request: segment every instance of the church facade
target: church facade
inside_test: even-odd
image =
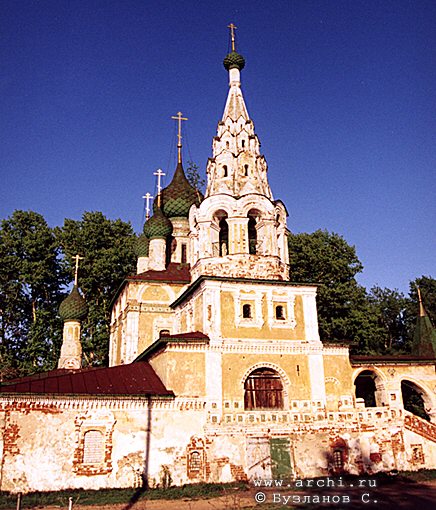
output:
[[[108,368],[81,369],[80,322],[86,311],[76,286],[61,310],[65,322],[64,341],[58,370],[12,381],[0,387],[0,490],[18,491],[141,486],[145,479],[148,486],[270,478],[311,477],[343,473],[357,474],[436,467],[436,383],[434,350],[422,350],[412,357],[350,357],[348,346],[323,343],[319,336],[315,285],[291,284],[288,247],[287,211],[283,202],[274,198],[267,179],[268,168],[242,95],[240,77],[245,61],[234,49],[223,61],[229,75],[229,89],[225,110],[212,143],[212,155],[207,164],[207,188],[204,197],[188,183],[183,169],[180,137],[177,169],[170,184],[160,192],[137,245],[138,273],[127,278],[113,300]],[[420,402],[415,413],[405,403],[411,393]],[[423,306],[419,319],[429,324]]]

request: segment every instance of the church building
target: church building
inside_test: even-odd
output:
[[[64,321],[64,339],[58,370],[6,382],[0,388],[0,490],[19,492],[82,488],[91,489],[141,486],[145,479],[147,486],[240,480],[313,477],[344,473],[369,474],[382,471],[436,468],[436,334],[421,302],[414,355],[389,357],[350,356],[348,345],[326,344],[319,335],[315,285],[293,284],[288,247],[287,208],[273,193],[268,182],[268,166],[242,95],[241,74],[246,61],[236,50],[233,36],[232,51],[223,60],[229,79],[227,102],[212,143],[212,156],[207,163],[207,187],[204,197],[190,185],[183,170],[181,132],[179,127],[178,162],[171,183],[158,193],[137,245],[137,274],[127,277],[113,299],[110,325],[109,368],[81,368],[80,323],[86,315],[86,304],[76,285],[59,310]],[[416,398],[416,409],[405,404],[410,394]]]

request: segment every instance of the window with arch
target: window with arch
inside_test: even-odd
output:
[[[228,169],[227,165],[223,165],[223,173],[222,171],[223,177],[227,177],[228,175]]]
[[[83,440],[83,464],[99,464],[104,462],[105,446],[103,433],[99,430],[90,430],[85,432]]]
[[[226,141],[226,148],[229,148],[229,141]]]
[[[191,451],[189,457],[189,464],[188,469],[191,474],[200,473],[202,466],[202,460],[201,453],[198,451]]]
[[[250,254],[257,254],[258,250],[257,245],[258,245],[257,226],[258,220],[259,222],[260,215],[259,211],[255,210],[250,210],[248,213],[248,229],[249,251]]]
[[[244,304],[242,310],[243,314],[243,318],[247,319],[252,318],[252,312],[251,305],[249,304]]]
[[[244,176],[248,176],[249,174],[249,168],[248,164],[245,164],[244,167]]]
[[[283,409],[283,387],[280,376],[275,370],[268,368],[260,368],[253,371],[247,378],[244,384],[244,406],[246,410],[261,409]]]

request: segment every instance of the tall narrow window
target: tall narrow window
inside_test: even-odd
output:
[[[223,177],[227,177],[228,175],[228,169],[227,165],[223,165]]]
[[[339,472],[343,469],[344,465],[343,455],[343,451],[339,449],[335,449],[333,453],[333,467],[335,471],[335,472]]]
[[[243,318],[252,318],[251,309],[251,305],[249,304],[244,304],[243,307]]]
[[[284,309],[282,305],[278,305],[277,307],[276,305],[276,319],[279,320],[284,320],[285,318],[284,313]]]
[[[181,263],[186,263],[187,261],[187,247],[185,243],[182,243],[181,246]]]
[[[219,233],[219,252],[220,256],[224,256],[228,254],[228,224],[225,218],[222,218],[219,223],[220,230]]]
[[[248,171],[249,167],[246,163],[246,165],[244,165],[244,176],[248,176]]]
[[[283,409],[283,389],[281,380],[279,374],[273,370],[268,368],[260,368],[252,372],[244,383],[244,404],[246,410],[257,409]]]
[[[257,252],[257,236],[256,221],[254,217],[249,217],[248,226],[249,248],[249,253],[252,254],[256,254]]]
[[[83,455],[83,464],[96,464],[104,462],[104,437],[102,432],[98,430],[89,430],[84,434]]]
[[[246,147],[245,146],[245,140],[242,140],[241,144],[242,142],[242,148]]]

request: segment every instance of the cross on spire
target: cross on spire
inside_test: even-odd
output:
[[[178,111],[177,116],[172,116],[171,118],[175,120],[178,120],[178,135],[177,133],[178,141],[177,147],[178,149],[178,163],[181,163],[182,161],[181,151],[182,147],[182,141],[181,143],[182,138],[181,129],[181,125],[182,121],[186,121],[189,119],[187,118],[182,116],[182,112]]]
[[[77,286],[78,284],[78,274],[79,264],[79,260],[82,260],[84,257],[79,256],[79,254],[77,254],[72,258],[75,259],[75,274],[74,285]]]
[[[150,200],[153,199],[153,196],[148,192],[141,198],[145,199],[146,203],[145,209],[146,213],[146,222],[149,218],[150,216]]]
[[[158,192],[157,197],[158,203],[158,207],[160,207],[161,197],[161,177],[165,176],[165,173],[160,169],[157,170],[157,171],[152,174],[157,176],[158,183],[157,181],[157,190]]]
[[[231,41],[232,45],[232,52],[234,52],[236,51],[235,38],[235,30],[238,28],[232,23],[231,22],[228,26],[228,28],[230,28]]]

